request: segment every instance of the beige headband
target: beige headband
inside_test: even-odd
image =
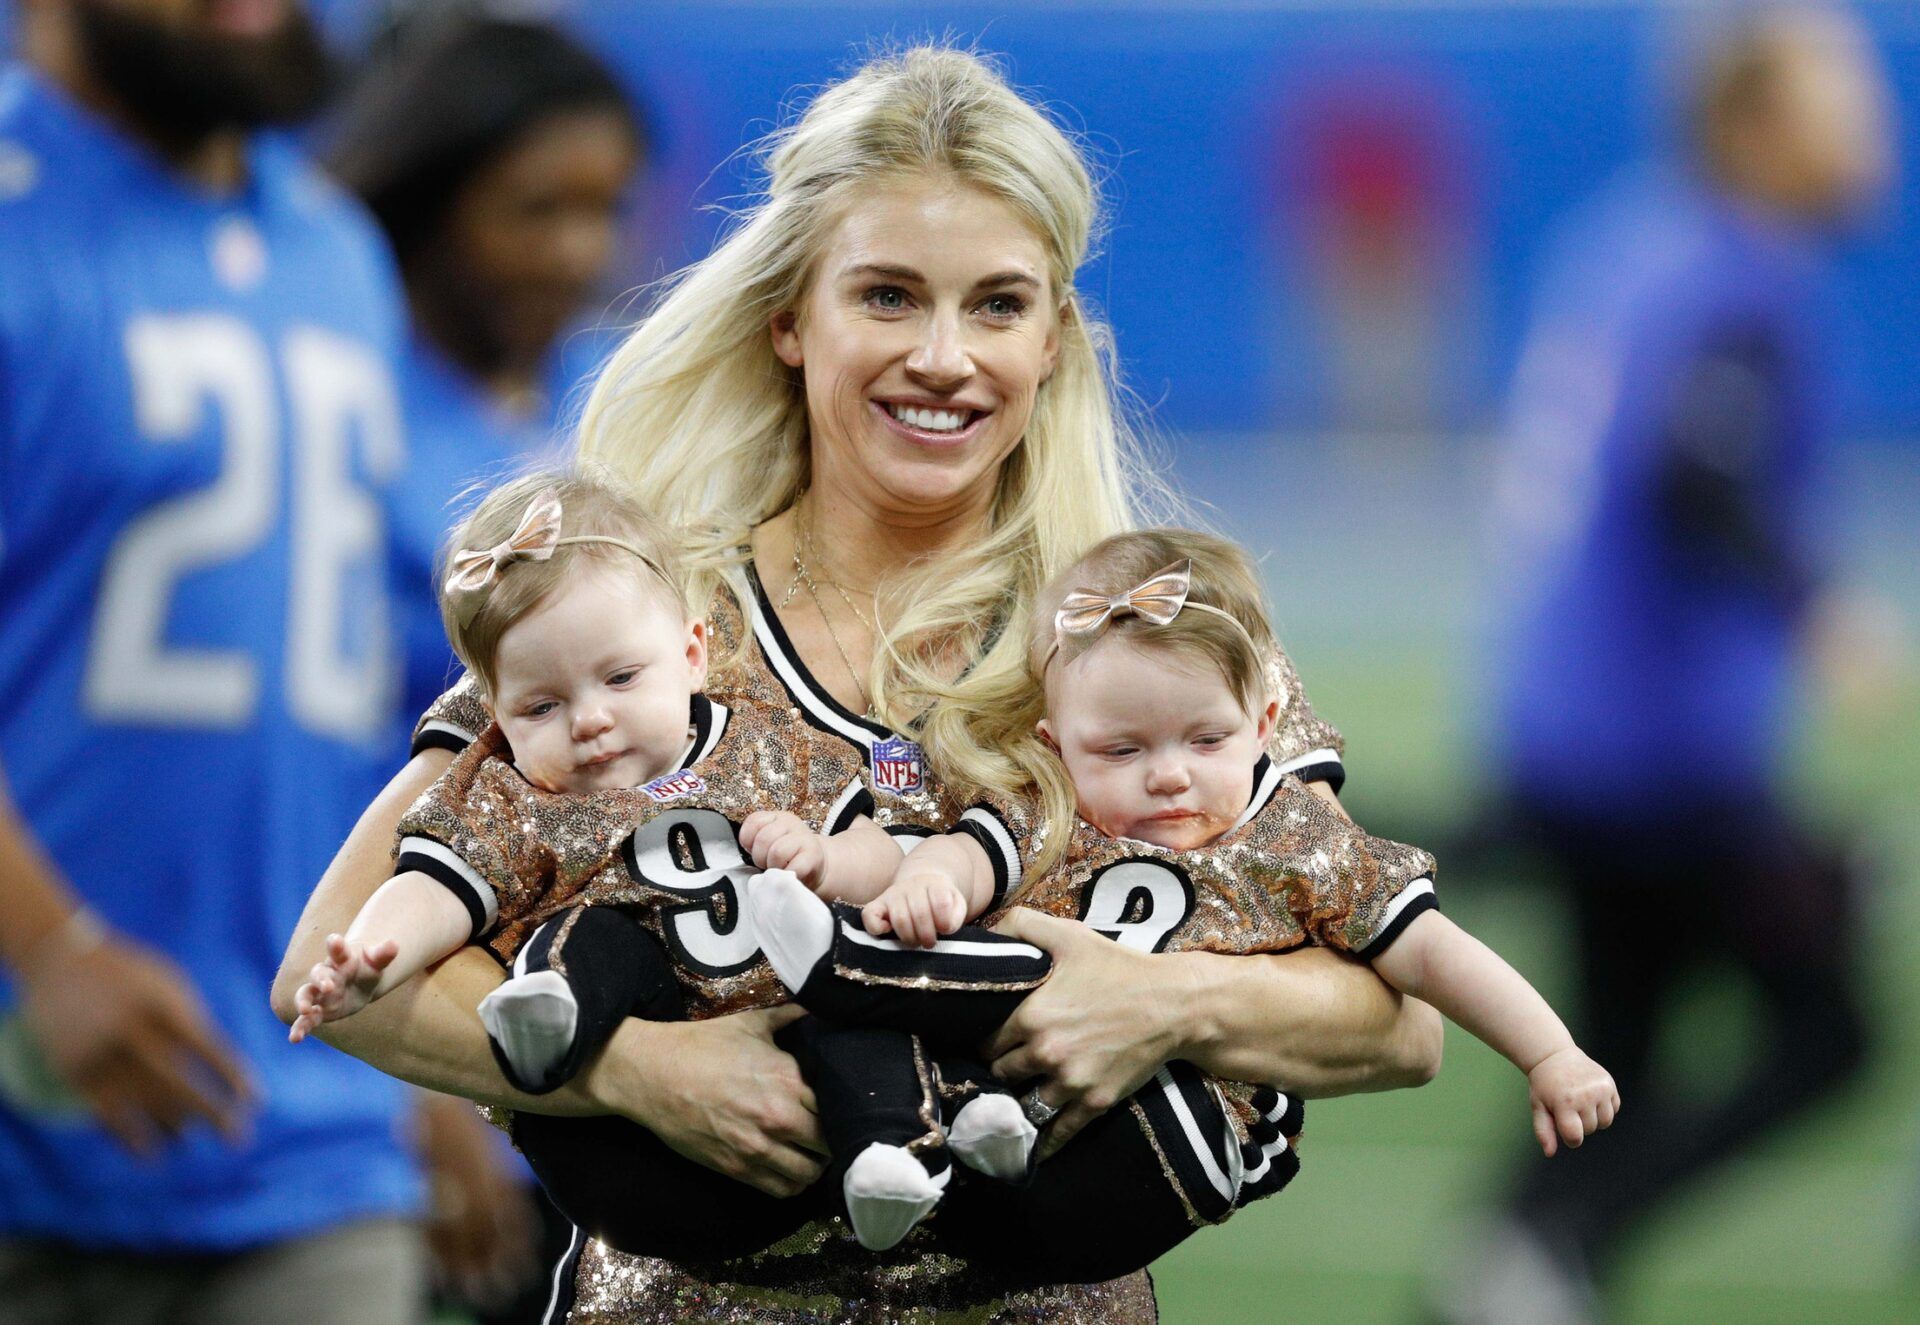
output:
[[[592,535],[560,536],[562,510],[557,490],[548,487],[534,496],[511,536],[494,547],[482,550],[461,550],[453,555],[443,591],[454,607],[457,620],[464,628],[483,604],[506,567],[518,561],[547,561],[560,546],[596,543],[612,545],[632,553],[672,590],[672,581],[654,559],[629,542],[612,536]]]
[[[1039,669],[1042,674],[1068,641],[1090,646],[1117,619],[1134,615],[1154,625],[1168,625],[1183,609],[1207,612],[1230,621],[1258,652],[1244,625],[1230,613],[1208,604],[1187,601],[1191,588],[1191,559],[1184,559],[1166,566],[1122,594],[1109,596],[1082,589],[1068,593],[1054,617],[1055,637]]]

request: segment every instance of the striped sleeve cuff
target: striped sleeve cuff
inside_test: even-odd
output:
[[[439,749],[458,754],[474,742],[476,736],[459,725],[440,719],[431,719],[421,723],[412,737],[410,755],[417,755],[430,749]]]
[[[875,801],[872,794],[859,779],[854,779],[833,803],[825,817],[823,832],[830,835],[843,831],[861,816],[872,817],[875,812]]]
[[[469,942],[477,940],[491,928],[497,917],[498,903],[494,889],[467,861],[443,843],[428,837],[410,836],[401,840],[396,861],[396,872],[416,871],[431,877],[451,890],[467,909],[471,922]]]
[[[1275,763],[1277,770],[1284,774],[1292,774],[1304,783],[1325,782],[1337,793],[1343,788],[1345,779],[1344,765],[1339,752],[1331,747],[1323,747],[1305,753],[1287,761]]]
[[[1405,930],[1415,917],[1427,911],[1439,909],[1432,879],[1424,876],[1411,882],[1390,901],[1384,912],[1381,925],[1374,936],[1354,954],[1362,960],[1372,961],[1387,949]]]
[[[967,810],[952,830],[972,837],[986,853],[991,863],[994,876],[994,889],[986,911],[997,910],[1020,885],[1022,878],[1022,867],[1019,846],[1005,823],[988,806],[980,805]]]

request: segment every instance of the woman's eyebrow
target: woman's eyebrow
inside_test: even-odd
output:
[[[921,273],[912,268],[893,264],[873,263],[860,263],[843,269],[842,278],[849,278],[859,276],[875,276],[924,284],[926,279]]]
[[[842,278],[877,277],[925,285],[928,281],[924,274],[913,268],[896,264],[867,262],[855,264],[843,269]],[[1037,290],[1041,287],[1039,280],[1029,273],[1018,269],[1009,269],[980,278],[974,283],[973,290],[1022,286]]]

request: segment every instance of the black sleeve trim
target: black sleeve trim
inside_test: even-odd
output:
[[[1018,845],[1004,822],[987,805],[979,805],[967,810],[951,831],[969,836],[981,846],[990,860],[994,876],[993,893],[985,910],[991,912],[1002,906],[1010,893],[1021,882],[1022,870]]]
[[[1428,911],[1439,911],[1438,897],[1431,889],[1431,882],[1424,877],[1409,884],[1410,888],[1425,883],[1428,889],[1406,903],[1384,929],[1356,954],[1361,960],[1372,961],[1388,948],[1405,930],[1416,917]]]
[[[1346,779],[1344,764],[1337,759],[1317,762],[1288,770],[1289,774],[1298,778],[1304,783],[1325,782],[1337,795],[1342,789]]]
[[[414,734],[411,744],[410,755],[417,755],[428,750],[439,749],[459,754],[472,744],[473,738],[448,724],[435,722],[425,725]]]
[[[477,896],[471,883],[448,863],[420,851],[402,849],[396,861],[396,873],[412,871],[424,874],[445,886],[460,900],[470,916],[469,943],[476,942],[487,930],[489,921],[484,901]]]

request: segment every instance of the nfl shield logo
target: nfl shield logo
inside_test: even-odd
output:
[[[913,740],[895,737],[874,742],[871,748],[871,765],[875,790],[897,796],[904,796],[921,790],[924,782],[922,750]]]

